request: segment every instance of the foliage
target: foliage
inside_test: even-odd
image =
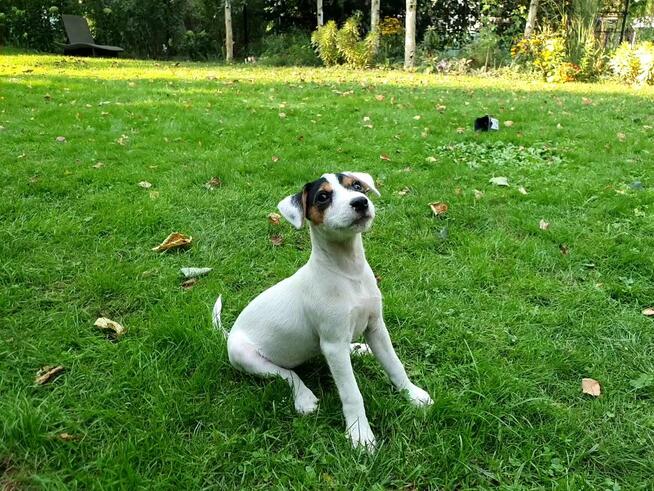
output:
[[[311,42],[315,49],[319,57],[325,66],[333,66],[339,64],[341,57],[337,45],[338,28],[335,21],[331,20],[319,27],[311,34]]]
[[[314,66],[319,64],[319,60],[311,46],[311,40],[309,35],[297,29],[294,29],[288,32],[267,35],[262,39],[261,52],[259,62],[266,65],[283,66]]]
[[[511,51],[512,57],[516,63],[530,66],[538,72],[544,80],[551,82],[556,82],[569,81],[569,77],[574,71],[570,65],[561,66],[566,60],[566,52],[565,35],[558,32],[554,32],[546,28],[538,33],[534,33],[528,38],[524,38],[514,45]]]
[[[647,41],[632,46],[625,42],[617,48],[609,63],[615,75],[624,82],[642,85],[646,84],[650,85],[654,84],[654,43]]]
[[[504,52],[500,47],[500,38],[491,26],[483,26],[476,37],[464,48],[463,53],[465,57],[471,60],[473,66],[486,68],[490,67],[494,67],[500,64],[505,57]]]
[[[394,61],[400,61],[404,53],[404,28],[398,18],[394,17],[385,17],[380,21],[379,28],[379,48],[378,55],[381,60],[388,64]]]
[[[318,55],[326,66],[332,66],[337,64],[344,63],[356,68],[364,68],[372,65],[376,53],[379,36],[378,32],[371,32],[361,41],[359,26],[360,20],[359,16],[353,16],[346,20],[342,28],[338,29],[334,21],[329,21],[323,26],[316,29],[313,33],[311,39]]]

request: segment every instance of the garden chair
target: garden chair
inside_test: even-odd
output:
[[[124,50],[120,47],[96,44],[92,36],[87,22],[84,17],[75,15],[62,15],[62,17],[69,44],[64,45],[64,53],[75,55],[88,55],[89,53],[93,56],[116,56]]]

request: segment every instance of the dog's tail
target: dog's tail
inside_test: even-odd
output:
[[[221,319],[222,303],[222,295],[219,295],[214,305],[212,312],[212,322],[215,329],[221,330],[226,340],[228,336],[228,332],[222,325]]]

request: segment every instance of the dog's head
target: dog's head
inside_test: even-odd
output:
[[[375,215],[374,205],[368,197],[368,193],[380,194],[376,188],[373,179],[369,174],[356,172],[343,172],[336,174],[325,174],[317,180],[307,183],[299,193],[286,197],[278,205],[281,214],[299,230],[307,219],[312,227],[317,227],[329,233],[342,237],[359,233],[369,230]]]

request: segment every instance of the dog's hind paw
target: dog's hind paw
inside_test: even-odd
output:
[[[297,412],[302,415],[307,415],[317,410],[319,401],[317,397],[308,389],[307,390],[299,394],[295,397],[294,405]]]
[[[350,352],[352,356],[357,356],[372,355],[373,353],[369,346],[364,343],[350,343]]]

